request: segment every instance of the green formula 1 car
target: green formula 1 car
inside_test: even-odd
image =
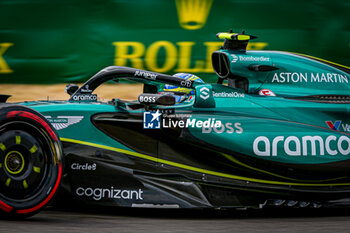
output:
[[[268,205],[304,207],[349,205],[350,191],[350,83],[349,67],[304,55],[273,51],[246,51],[247,42],[255,37],[242,33],[218,33],[217,37],[225,40],[222,48],[212,54],[213,67],[219,79],[215,85],[200,82],[195,78],[185,78],[124,67],[111,66],[100,71],[80,87],[69,84],[66,89],[71,98],[66,101],[38,101],[13,104],[5,103],[8,96],[1,95],[0,118],[0,209],[7,216],[28,216],[34,214],[46,205],[58,189],[74,200],[90,204],[108,206],[163,208],[224,208],[261,207]],[[143,83],[143,92],[136,101],[113,99],[108,102],[99,102],[94,90],[105,82],[117,82],[121,79]]]

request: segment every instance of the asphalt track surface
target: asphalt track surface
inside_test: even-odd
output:
[[[162,232],[166,233],[171,232],[197,232],[201,233],[242,232],[301,232],[306,233],[311,232],[315,232],[319,233],[328,232],[336,233],[341,232],[350,232],[350,209],[317,209],[307,210],[303,209],[289,210],[238,211],[216,210],[212,211],[204,210],[168,210],[130,209],[98,210],[90,210],[60,211],[49,208],[34,216],[28,219],[19,221],[7,220],[0,220],[0,232],[36,232],[82,232],[87,233],[94,232],[141,232],[145,233]]]

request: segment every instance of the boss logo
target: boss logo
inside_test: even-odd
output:
[[[139,98],[138,97],[140,103],[155,103],[156,101],[156,97],[154,96],[144,95],[140,95]]]

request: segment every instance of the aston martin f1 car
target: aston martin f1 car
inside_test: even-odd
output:
[[[66,101],[38,101],[13,104],[5,103],[8,96],[1,95],[0,116],[0,208],[4,214],[14,216],[29,216],[41,210],[51,199],[59,187],[74,199],[83,203],[106,206],[165,208],[256,208],[268,205],[285,205],[298,207],[350,205],[350,76],[348,67],[305,55],[274,51],[246,51],[247,42],[255,37],[244,33],[218,33],[217,37],[225,40],[222,48],[212,54],[213,67],[219,79],[215,85],[163,74],[131,68],[111,66],[100,71],[80,87],[73,84],[67,86],[66,91],[71,97]],[[105,82],[118,82],[123,79],[143,83],[143,92],[134,102],[115,98],[107,102],[99,101],[95,89]],[[164,85],[171,85],[191,92],[164,91]]]

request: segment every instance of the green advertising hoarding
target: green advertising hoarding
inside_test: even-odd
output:
[[[171,74],[182,72],[195,73],[206,81],[212,81],[216,78],[211,65],[211,53],[219,48],[222,44],[215,36],[217,32],[232,30],[240,32],[243,28],[246,32],[259,37],[251,42],[248,49],[279,50],[307,54],[345,65],[350,65],[350,22],[349,18],[350,1],[306,1],[298,0],[290,1],[266,0],[262,1],[256,0],[243,1],[237,0],[133,0],[78,0],[72,1],[58,0],[0,0],[0,83],[54,83],[83,82],[104,67],[112,65],[130,66],[132,67]]]

